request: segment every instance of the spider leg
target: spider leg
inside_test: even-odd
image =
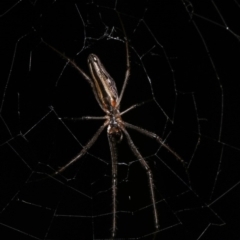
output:
[[[99,100],[97,96],[97,92],[95,88],[94,84],[92,80],[73,60],[65,55],[48,43],[42,39],[42,43],[43,43],[59,55],[69,63],[77,70],[90,85],[94,94],[95,97],[99,105],[105,113],[105,109],[103,109],[102,105],[101,105]]]
[[[92,146],[98,138],[99,136],[107,125],[108,125],[109,121],[108,120],[106,121],[102,125],[97,131],[94,135],[89,141],[83,148],[80,152],[79,154],[78,154],[71,160],[65,165],[58,170],[56,171],[54,175],[56,175],[64,171],[64,170],[75,162],[87,153],[87,152]]]
[[[82,116],[84,117],[74,118],[70,118],[68,117],[58,118],[61,119],[73,121],[89,120],[104,120],[108,118],[107,116]]]
[[[122,126],[121,128],[125,135],[127,139],[127,141],[131,149],[134,154],[139,160],[141,164],[145,170],[147,174],[148,178],[150,191],[153,208],[154,216],[155,228],[158,229],[159,229],[159,223],[157,210],[156,203],[154,187],[152,172],[148,164],[144,159],[133,142],[127,130]]]
[[[144,101],[140,103],[135,104],[131,106],[125,110],[120,113],[120,117],[121,116],[130,111],[133,109],[134,109],[143,105],[147,103],[148,102],[152,101],[152,99],[149,100],[145,101]]]
[[[108,140],[110,148],[112,164],[112,189],[113,207],[113,215],[112,232],[112,237],[114,238],[116,235],[116,228],[117,230],[116,223],[116,216],[117,208],[116,204],[117,188],[117,158],[116,143],[116,139],[110,134],[108,134]]]
[[[129,42],[126,34],[126,30],[125,29],[121,18],[119,12],[117,12],[118,17],[122,28],[125,39],[125,43],[126,59],[126,69],[124,82],[122,87],[120,95],[118,99],[116,107],[117,106],[119,106],[122,98],[125,91],[126,86],[130,75],[130,61],[129,46]]]
[[[134,129],[135,130],[149,137],[153,138],[161,145],[166,149],[174,156],[175,156],[177,160],[181,162],[187,173],[188,173],[187,167],[185,161],[175,152],[166,144],[164,142],[158,135],[154,133],[139,127],[126,122],[124,122],[124,125],[128,128]]]
[[[50,48],[64,59],[74,67],[85,79],[92,87],[93,89],[93,84],[90,77],[76,64],[73,60],[69,58],[58,50],[48,43],[42,39],[42,43],[43,43]]]

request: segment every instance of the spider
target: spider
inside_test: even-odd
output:
[[[126,63],[126,68],[125,77],[121,91],[119,96],[114,79],[108,73],[98,57],[94,54],[90,54],[88,57],[88,64],[91,77],[84,72],[74,61],[63,54],[58,50],[43,40],[41,41],[58,54],[75,68],[90,85],[96,99],[99,105],[105,114],[105,116],[86,116],[79,119],[92,120],[105,120],[104,122],[88,142],[78,154],[65,165],[54,173],[55,175],[60,173],[82,157],[93,145],[105,128],[107,128],[107,134],[111,157],[112,175],[112,227],[111,234],[112,238],[116,238],[117,228],[117,198],[118,162],[116,150],[116,146],[122,139],[124,134],[131,150],[139,161],[146,173],[148,178],[150,195],[153,209],[153,217],[156,230],[159,229],[159,224],[158,213],[156,205],[156,200],[152,172],[147,162],[143,157],[135,145],[127,130],[129,128],[138,131],[138,132],[154,139],[162,146],[168,150],[178,160],[185,166],[185,163],[181,157],[175,152],[156,134],[140,127],[133,125],[122,120],[122,115],[137,107],[142,104],[136,104],[121,112],[120,109],[120,105],[130,74],[130,62],[129,45],[124,26],[119,14],[118,12],[117,14],[119,18],[125,39]],[[80,118],[70,118],[73,120],[77,120]]]

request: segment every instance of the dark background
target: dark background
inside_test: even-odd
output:
[[[153,172],[160,226],[160,230],[155,232],[151,203],[146,175],[124,139],[118,146],[119,170],[117,233],[118,239],[239,239],[239,185],[240,181],[239,104],[239,15],[239,3],[233,0],[223,3],[211,1],[155,1],[119,1],[25,1],[1,3],[1,88],[1,168],[0,233],[2,239],[109,239],[112,225],[111,169],[109,149],[105,131],[88,154],[61,174],[53,177],[52,173],[76,155],[101,125],[100,121],[63,121],[58,117],[102,116],[101,111],[88,84],[74,68],[66,65],[66,61],[43,43],[42,39],[76,62],[88,74],[87,57],[91,52],[98,55],[114,80],[120,93],[126,68],[125,40],[122,28],[114,8],[119,11],[129,42],[131,61],[131,76],[121,104],[121,110],[145,100],[149,102],[123,116],[124,120],[154,132],[166,140],[167,144],[188,163],[188,174],[174,156],[147,137],[130,130],[130,135],[141,153],[149,163]]]

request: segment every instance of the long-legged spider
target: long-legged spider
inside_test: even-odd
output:
[[[117,197],[118,163],[116,151],[116,144],[121,141],[124,133],[131,150],[145,170],[148,177],[150,194],[153,208],[154,222],[155,228],[159,230],[158,210],[157,212],[155,193],[152,172],[148,164],[136,147],[129,134],[126,128],[129,128],[137,131],[147,136],[155,139],[159,144],[165,148],[181,162],[185,167],[185,163],[180,156],[169,147],[159,136],[154,133],[137,126],[133,125],[122,120],[122,115],[139,106],[139,104],[133,105],[124,111],[120,113],[120,105],[130,74],[130,62],[129,45],[124,26],[120,17],[119,13],[117,13],[119,18],[125,39],[126,61],[126,68],[125,77],[119,97],[115,82],[106,70],[98,57],[91,53],[88,58],[88,64],[91,76],[90,77],[72,60],[53,47],[49,44],[42,40],[43,43],[45,44],[67,61],[77,70],[90,85],[97,101],[99,105],[106,115],[101,117],[91,116],[85,116],[79,119],[91,120],[105,120],[104,122],[94,135],[77,155],[65,165],[55,172],[56,175],[63,171],[68,167],[81,158],[91,148],[102,132],[107,126],[107,135],[111,154],[112,172],[112,196],[113,200],[112,209],[113,214],[112,221],[112,227],[111,234],[113,239],[116,235],[117,227]],[[78,120],[79,118],[71,118],[74,120]]]

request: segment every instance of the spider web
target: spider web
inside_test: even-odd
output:
[[[102,121],[66,121],[64,117],[99,116],[103,115],[88,84],[76,70],[41,41],[44,40],[72,59],[88,74],[87,57],[91,52],[98,55],[115,82],[120,93],[126,68],[125,37],[115,10],[119,12],[129,40],[131,61],[131,75],[121,103],[122,112],[135,103],[145,103],[123,116],[123,120],[158,134],[187,164],[187,172],[176,158],[153,140],[137,132],[129,130],[130,136],[152,169],[160,227],[157,231],[154,226],[153,210],[146,173],[128,146],[125,138],[118,145],[118,154],[117,239],[239,239],[239,185],[240,181],[239,104],[239,21],[240,3],[236,0],[220,3],[216,1],[151,1],[81,1],[27,1],[21,0],[14,3],[1,3],[1,27],[2,31],[1,98],[0,108],[1,124],[1,193],[0,230],[2,238],[41,239],[110,239],[112,224],[111,162],[109,148],[105,131],[86,155],[59,175],[52,175],[59,167],[63,166],[77,154],[101,125]]]

